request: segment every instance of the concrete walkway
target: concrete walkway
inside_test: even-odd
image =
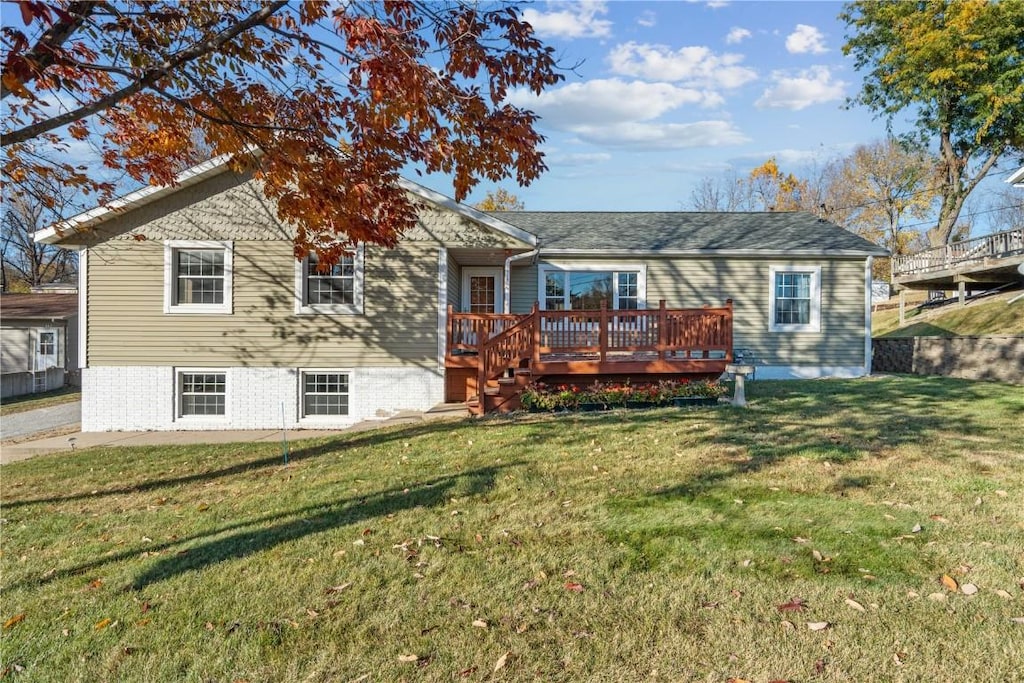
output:
[[[282,438],[281,430],[221,430],[217,431],[159,431],[137,432],[83,432],[0,446],[0,464],[6,464],[50,453],[70,453],[87,448],[102,447],[269,442],[280,442]],[[412,424],[430,420],[465,417],[468,413],[464,404],[445,404],[426,412],[404,411],[384,420],[363,421],[345,429],[333,430],[291,430],[286,433],[289,442],[304,439],[326,437],[348,432],[360,431],[398,424]]]
[[[78,425],[81,421],[81,401],[74,401],[0,417],[0,440],[15,439],[37,433]]]

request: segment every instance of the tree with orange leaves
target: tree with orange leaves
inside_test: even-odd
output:
[[[2,29],[3,191],[17,195],[34,179],[42,178],[97,195],[101,204],[110,200],[115,187],[96,178],[92,169],[57,160],[41,151],[66,150],[71,140],[95,140],[106,168],[121,170],[137,182],[165,186],[193,153],[197,137],[215,155],[228,155],[235,170],[252,170],[277,208],[280,219],[295,226],[296,256],[313,251],[330,261],[340,248],[360,241],[392,246],[417,219],[414,206],[395,181],[406,166],[453,176],[455,198],[461,201],[482,178],[496,182],[510,176],[524,186],[545,170],[533,113],[505,102],[508,90],[522,87],[537,93],[562,79],[551,48],[540,43],[515,6],[411,1],[361,2],[224,0],[184,3],[173,0],[21,0],[23,27],[9,24]]]

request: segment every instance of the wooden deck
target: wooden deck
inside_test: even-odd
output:
[[[961,284],[997,285],[1020,280],[1019,266],[1024,262],[1024,229],[1014,229],[929,249],[912,254],[892,258],[892,281],[897,289],[951,289]]]
[[[479,412],[489,411],[487,394],[503,396],[503,405],[513,405],[519,389],[533,379],[555,376],[591,381],[602,376],[627,377],[637,381],[668,376],[716,376],[732,361],[733,312],[731,299],[721,308],[669,309],[663,300],[655,310],[607,310],[541,311],[536,304],[530,314],[516,315],[456,313],[449,308],[446,355],[448,400],[477,397]]]

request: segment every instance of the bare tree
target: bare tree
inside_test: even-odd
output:
[[[70,190],[57,184],[38,179],[23,184],[24,193],[5,198],[3,216],[0,222],[0,241],[4,286],[4,291],[16,290],[22,291],[45,283],[67,281],[77,275],[77,253],[48,244],[36,243],[33,238],[35,232],[53,224],[71,203]]]

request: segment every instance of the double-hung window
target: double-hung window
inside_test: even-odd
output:
[[[223,314],[232,312],[232,266],[233,246],[232,242],[200,241],[167,241],[165,245],[165,313],[208,313]]]
[[[349,399],[350,385],[349,374],[345,372],[322,370],[309,370],[300,372],[301,394],[301,418],[326,418],[346,416],[349,414]]]
[[[320,264],[314,254],[310,254],[307,258],[296,264],[296,312],[302,314],[326,313],[331,314],[357,314],[363,311],[363,247],[359,246],[350,254],[342,255],[334,265]]]
[[[769,329],[776,332],[820,332],[820,266],[770,266]]]
[[[227,409],[227,380],[225,371],[195,370],[181,370],[177,372],[177,389],[178,401],[177,418],[225,417]]]
[[[604,301],[609,309],[622,310],[633,310],[644,308],[643,273],[641,268],[616,267],[612,269],[558,269],[551,267],[541,267],[543,293],[543,310],[598,310]]]

